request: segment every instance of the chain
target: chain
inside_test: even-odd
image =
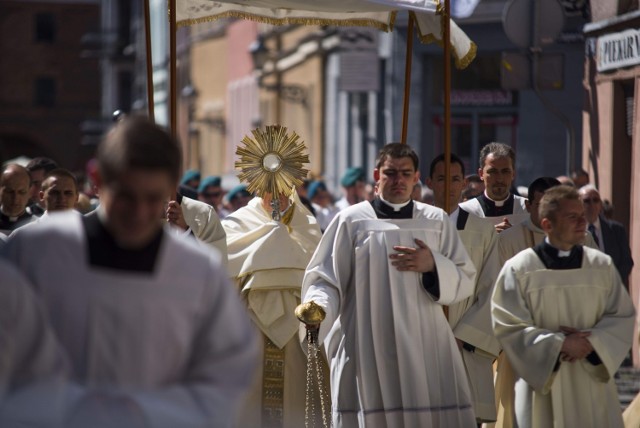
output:
[[[305,410],[305,428],[310,428],[315,427],[315,400],[313,400],[314,390],[314,383],[317,383],[317,387],[320,395],[320,410],[322,414],[323,428],[329,428],[330,425],[327,416],[327,405],[326,392],[324,385],[322,371],[318,355],[319,351],[317,343],[317,332],[308,331],[307,344],[308,344],[307,355],[306,391]]]

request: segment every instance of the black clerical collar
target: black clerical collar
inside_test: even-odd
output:
[[[389,205],[383,201],[378,197],[370,202],[375,212],[377,217],[381,219],[408,219],[413,218],[413,210],[414,204],[412,200],[399,210],[395,212],[394,208]]]
[[[151,241],[148,245],[140,249],[132,250],[120,247],[103,224],[98,215],[97,211],[95,211],[83,217],[83,223],[88,242],[89,258],[90,265],[96,267],[100,267],[118,270],[140,272],[153,272],[159,252],[162,241],[164,231],[161,229]]]
[[[29,223],[33,219],[33,215],[26,210],[18,216],[14,217],[9,216],[0,211],[0,229],[12,231],[25,224]]]
[[[504,202],[501,206],[497,206],[496,202],[487,197],[485,193],[483,193],[476,198],[480,204],[485,215],[485,217],[495,217],[513,214],[514,204],[514,195],[510,194],[508,198]]]
[[[533,248],[547,269],[561,270],[566,269],[578,269],[582,267],[583,249],[581,245],[575,245],[570,251],[568,256],[560,257],[559,250],[548,243],[545,238],[545,240]]]

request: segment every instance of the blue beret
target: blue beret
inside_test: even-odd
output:
[[[365,181],[365,173],[363,167],[352,167],[347,169],[341,180],[341,185],[344,187],[350,187],[354,185],[359,181]]]
[[[228,201],[233,201],[236,197],[245,196],[252,197],[251,193],[247,191],[247,186],[244,184],[239,184],[233,188],[228,192],[226,196]]]
[[[195,170],[187,170],[183,175],[181,180],[180,183],[184,185],[185,184],[190,181],[195,179],[199,181],[201,176],[199,171]]]
[[[307,192],[307,196],[309,200],[312,200],[318,191],[322,190],[325,191],[327,190],[325,183],[321,181],[313,181],[308,187]]]
[[[200,184],[198,188],[198,193],[203,193],[206,189],[208,187],[212,186],[216,187],[220,187],[221,185],[221,177],[217,176],[209,176],[201,180]]]

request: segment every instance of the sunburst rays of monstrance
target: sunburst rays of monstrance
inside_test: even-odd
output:
[[[235,167],[241,171],[238,176],[241,181],[247,183],[247,191],[263,196],[266,192],[273,195],[273,199],[277,200],[278,195],[283,194],[288,197],[295,191],[295,187],[301,185],[309,171],[303,165],[309,162],[309,157],[305,153],[306,147],[304,143],[295,132],[287,133],[287,128],[279,125],[267,126],[265,130],[259,128],[251,131],[254,138],[245,136],[241,142],[245,146],[239,146],[236,151],[239,160],[235,162]]]

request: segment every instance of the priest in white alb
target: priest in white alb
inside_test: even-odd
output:
[[[95,178],[100,191],[101,207],[86,217],[74,212],[57,214],[10,239],[3,250],[8,258],[29,279],[42,302],[54,332],[70,362],[68,397],[64,428],[86,427],[153,428],[228,427],[242,395],[249,387],[257,361],[257,347],[255,331],[221,264],[220,256],[187,237],[178,236],[163,225],[165,201],[175,193],[181,159],[180,146],[163,129],[143,118],[129,117],[117,123],[97,148],[98,172]]]
[[[242,169],[241,178],[252,176],[247,190],[258,193],[247,205],[228,215],[222,222],[227,236],[229,273],[241,294],[253,323],[261,330],[262,355],[261,362],[248,395],[242,405],[234,424],[238,427],[303,427],[305,423],[306,357],[297,336],[299,322],[293,313],[299,302],[305,269],[320,240],[321,232],[316,219],[300,201],[291,180],[301,180],[306,174],[302,161],[309,162],[306,154],[299,159],[286,150],[292,148],[301,154],[306,148],[300,140],[287,147],[295,133],[288,135],[284,127],[270,126],[263,130],[253,130],[254,138],[244,137],[245,145],[238,150],[239,160],[236,165]],[[315,424],[322,423],[322,412],[318,410],[315,414]],[[320,409],[322,403],[316,395],[316,408]],[[328,370],[323,359],[326,375]],[[273,194],[279,195],[275,200]],[[328,385],[328,375],[325,380]]]
[[[460,349],[470,385],[477,423],[496,421],[496,412],[494,382],[492,364],[500,352],[500,346],[491,328],[490,302],[494,284],[500,269],[496,247],[497,235],[493,226],[481,218],[469,213],[458,205],[465,182],[464,163],[457,155],[451,154],[450,170],[449,203],[448,210],[449,218],[456,228],[465,247],[477,270],[474,293],[466,299],[449,306],[448,320]],[[442,154],[433,159],[430,166],[430,174],[425,183],[434,191],[434,205],[444,209],[447,196],[445,192],[445,156]]]
[[[323,322],[304,326],[313,330],[319,328],[319,343],[324,346],[331,364],[332,419],[334,427],[472,427],[476,425],[468,383],[459,350],[442,307],[465,299],[473,293],[475,269],[453,225],[441,209],[411,200],[410,195],[419,178],[417,154],[406,144],[392,143],[382,147],[373,174],[379,190],[374,201],[361,202],[340,212],[326,231],[307,269],[303,289],[303,302],[315,301],[327,314]]]
[[[544,242],[545,234],[541,227],[538,209],[544,192],[550,188],[561,184],[555,177],[538,177],[528,186],[528,198],[525,203],[530,216],[526,220],[509,228],[498,235],[497,246],[500,267],[504,265],[509,259],[523,250],[534,247]],[[496,393],[497,415],[496,428],[511,428],[515,426],[514,393],[514,386],[516,378],[505,354],[503,352],[499,357],[497,362],[495,386]],[[590,233],[586,232],[584,238],[584,244],[592,248],[597,248]]]
[[[519,253],[508,261],[500,272],[492,300],[492,316],[494,330],[518,378],[515,387],[515,415],[518,426],[535,428],[558,427],[622,427],[623,423],[614,376],[631,346],[635,317],[635,310],[610,257],[597,250],[581,245],[585,235],[586,224],[584,208],[576,190],[568,186],[556,186],[547,190],[541,200],[539,209],[540,223],[546,237],[543,243]]]
[[[471,213],[483,218],[495,225],[495,229],[499,233],[524,220],[528,217],[524,198],[511,192],[511,187],[515,177],[515,169],[516,157],[515,152],[508,144],[493,142],[484,146],[480,152],[480,162],[478,174],[485,185],[485,191],[477,197],[466,201],[460,204],[462,208]]]

